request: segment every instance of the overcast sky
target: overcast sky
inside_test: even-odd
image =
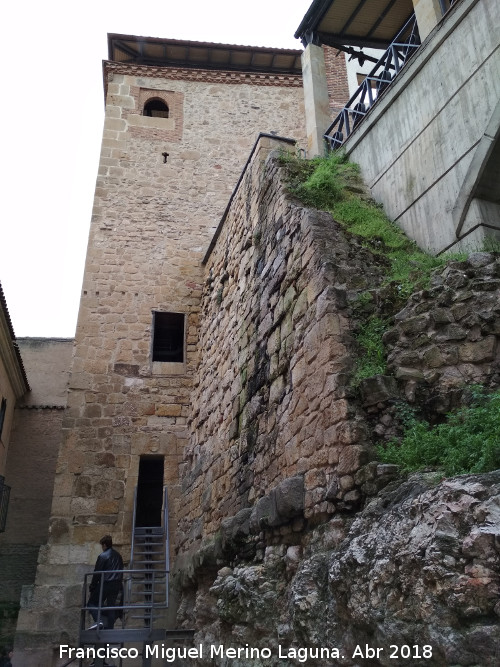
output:
[[[169,0],[141,2],[134,0],[89,0],[82,4],[66,0],[28,0],[19,3],[3,2],[1,8],[3,89],[0,108],[2,213],[0,235],[0,277],[16,336],[74,337],[100,145],[104,112],[102,77],[102,60],[107,58],[107,32],[280,48],[301,48],[301,43],[292,36],[313,0]]]

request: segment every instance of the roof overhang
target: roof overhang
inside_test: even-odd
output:
[[[413,0],[314,0],[303,19],[294,36],[302,41],[304,45],[311,42],[335,47],[348,46],[354,46],[386,49],[397,34],[414,12]]]
[[[30,389],[22,359],[16,340],[6,301],[1,284],[0,285],[0,359],[8,378],[13,392],[17,399],[24,395]]]
[[[139,65],[227,70],[251,72],[262,72],[280,74],[302,74],[301,61],[302,50],[296,50],[211,43],[116,34],[108,34],[108,57],[110,61]]]

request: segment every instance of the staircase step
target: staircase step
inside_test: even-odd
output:
[[[154,527],[150,528],[144,527],[136,527],[134,531],[136,535],[152,535],[163,534],[165,530],[161,527]]]
[[[153,551],[156,547],[158,550],[158,552],[162,552],[164,547],[164,543],[157,543],[159,544],[138,545],[141,547],[145,547],[147,548],[134,549],[134,553],[146,553],[155,552]]]
[[[140,552],[139,553],[162,552],[164,549],[164,544],[162,543],[157,543],[159,544],[155,544],[139,545],[140,548],[136,549],[134,549],[134,553]]]

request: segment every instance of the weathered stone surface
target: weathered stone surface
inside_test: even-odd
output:
[[[416,475],[404,483],[392,484],[353,518],[336,518],[299,540],[293,548],[282,545],[267,548],[261,562],[233,568],[223,568],[208,589],[198,591],[198,603],[211,610],[197,626],[196,642],[230,643],[237,646],[270,647],[272,655],[265,665],[276,666],[284,664],[278,652],[278,643],[285,652],[290,646],[319,647],[338,647],[344,659],[327,659],[320,664],[354,666],[368,663],[356,657],[356,646],[382,647],[376,665],[404,664],[391,656],[390,645],[427,647],[425,660],[412,659],[412,664],[439,667],[445,665],[495,667],[500,649],[500,619],[498,611],[500,572],[500,472],[482,475],[465,476],[438,481],[434,474]],[[185,620],[196,624],[196,617],[185,607]],[[208,660],[194,660],[193,665],[209,665]],[[289,568],[289,552],[293,557],[293,567]],[[300,664],[293,660],[285,664]],[[313,660],[304,664],[318,664]]]
[[[425,396],[430,403],[439,400],[443,402],[442,396],[468,382],[477,382],[496,387],[499,383],[496,369],[500,361],[500,349],[498,343],[500,328],[497,324],[500,299],[500,286],[496,277],[500,274],[500,258],[497,252],[473,253],[464,262],[453,262],[433,274],[430,291],[415,294],[402,311],[395,316],[396,325],[385,334],[384,341],[388,350],[389,369],[394,373],[404,394],[412,401]],[[424,320],[429,323],[425,331],[416,332]],[[448,399],[440,412],[445,412],[453,406]],[[436,373],[428,373],[432,369],[436,369]],[[417,357],[411,357],[417,351]]]
[[[245,542],[250,533],[250,517],[252,510],[248,508],[242,510],[233,517],[224,519],[221,523],[221,529],[222,547],[226,553],[234,554],[244,549]],[[201,538],[201,531],[199,536]]]
[[[271,525],[271,521],[275,521],[276,515],[275,501],[274,497],[268,496],[264,496],[258,500],[251,511],[250,524],[252,532],[257,533],[264,528]]]
[[[287,479],[280,483],[275,490],[275,494],[276,510],[279,516],[284,522],[302,514],[304,507],[304,480],[302,476],[296,477]]]
[[[377,375],[363,380],[360,385],[360,389],[363,399],[363,403],[366,407],[398,397],[398,391],[397,384],[394,377],[388,376]]]

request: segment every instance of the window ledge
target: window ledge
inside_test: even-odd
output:
[[[175,130],[175,120],[172,118],[152,117],[129,114],[127,120],[129,126],[133,126],[147,128],[151,128],[171,130]]]
[[[151,371],[152,375],[181,375],[186,374],[186,362],[157,362],[151,362]]]

